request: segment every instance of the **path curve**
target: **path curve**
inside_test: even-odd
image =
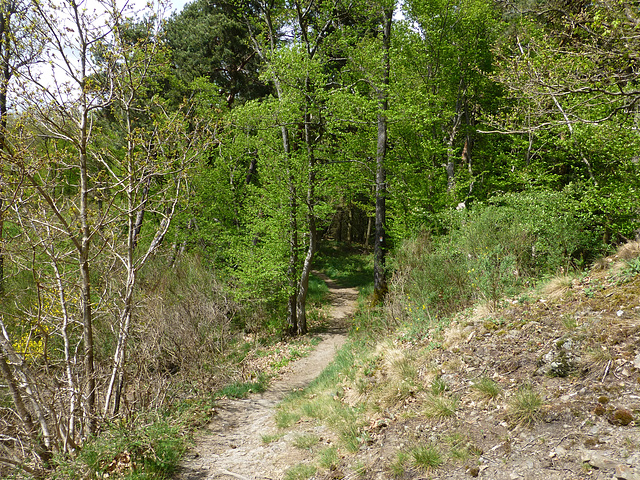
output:
[[[196,439],[196,445],[181,465],[174,480],[280,480],[287,469],[300,461],[303,454],[290,446],[285,439],[264,445],[262,436],[277,431],[274,416],[276,405],[292,390],[304,387],[317,377],[332,360],[345,341],[347,319],[355,310],[358,292],[353,288],[344,288],[324,275],[313,272],[329,286],[330,309],[329,313],[330,327],[327,333],[321,335],[322,340],[310,355],[295,362],[291,370],[276,381],[263,393],[253,395],[246,399],[231,399],[220,401],[216,408],[218,414],[213,421]]]

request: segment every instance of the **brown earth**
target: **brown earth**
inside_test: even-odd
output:
[[[422,339],[403,340],[402,335],[376,355],[376,372],[368,364],[369,386],[357,396],[350,395],[359,386],[344,384],[345,398],[367,399],[371,407],[366,431],[370,441],[341,469],[346,472],[356,463],[366,479],[470,479],[476,477],[495,480],[558,480],[615,479],[640,480],[640,310],[640,275],[625,272],[614,256],[583,278],[560,277],[541,292],[504,301],[497,309],[478,308],[461,313],[442,335],[430,335]],[[394,381],[394,372],[386,358],[395,356],[396,365],[398,352],[413,363],[417,371],[408,392],[400,387],[393,402],[380,396],[381,385]],[[411,449],[416,446],[434,447],[443,463],[436,468],[421,468],[413,461]],[[531,421],[524,421],[518,415],[516,399],[524,392],[533,392],[541,401],[539,408],[531,409]],[[484,379],[492,380],[500,391],[494,398],[489,398],[474,387]],[[399,467],[398,452],[405,452],[410,458]],[[437,406],[442,399],[452,406],[451,412]]]

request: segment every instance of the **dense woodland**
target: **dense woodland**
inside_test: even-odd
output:
[[[408,239],[421,238],[433,267],[417,276],[427,306],[443,314],[478,297],[495,302],[506,290],[533,277],[583,267],[612,245],[636,236],[640,182],[640,2],[628,0],[573,1],[555,0],[195,0],[174,14],[158,3],[139,10],[117,1],[0,0],[0,341],[1,397],[0,461],[34,474],[56,467],[59,458],[71,457],[111,419],[161,403],[162,391],[188,355],[210,382],[217,374],[209,359],[226,351],[233,328],[296,336],[306,334],[309,279],[323,241],[358,246],[373,251],[373,304],[381,304],[401,272],[417,266],[393,253]],[[191,285],[177,284],[190,271]]]

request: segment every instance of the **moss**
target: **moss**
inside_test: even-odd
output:
[[[610,415],[609,420],[613,425],[626,426],[635,420],[634,419],[633,415],[628,409],[618,408]]]

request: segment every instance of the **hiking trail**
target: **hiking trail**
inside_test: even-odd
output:
[[[276,405],[291,391],[303,388],[316,378],[333,359],[337,351],[346,340],[346,320],[355,311],[358,293],[356,289],[342,287],[324,275],[314,272],[329,286],[329,318],[330,326],[327,332],[320,335],[321,341],[310,355],[295,362],[290,371],[273,382],[265,392],[253,395],[245,399],[223,399],[216,406],[217,414],[212,421],[196,438],[196,445],[186,456],[173,479],[178,480],[276,480],[282,478],[286,470],[310,457],[310,452],[296,448],[291,444],[292,436],[301,433],[291,431],[275,441],[264,443],[263,436],[278,433],[274,417]],[[324,426],[307,425],[311,432],[322,437]]]

